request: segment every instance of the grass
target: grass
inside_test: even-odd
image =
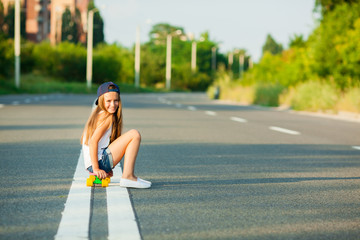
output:
[[[13,94],[20,94],[24,93],[37,94],[60,93],[87,94],[96,94],[99,84],[92,84],[91,89],[88,89],[85,80],[82,82],[70,82],[55,78],[31,73],[32,74],[25,74],[21,75],[21,81],[20,88],[16,88],[14,79],[4,79],[0,78],[0,95]],[[146,88],[142,87],[138,88],[131,84],[119,83],[121,93],[134,93],[159,92],[163,92],[164,90],[152,88]]]
[[[279,106],[288,107],[296,110],[318,112],[336,113],[344,111],[345,112],[360,113],[360,87],[354,87],[342,92],[332,83],[330,81],[320,80],[307,81],[291,87],[286,88],[278,84],[261,84],[257,83],[253,84],[245,84],[239,80],[231,80],[230,77],[225,74],[218,77],[214,84],[207,91],[209,97],[214,98],[217,87],[220,89],[219,99],[232,101],[247,104],[255,104],[265,106]]]

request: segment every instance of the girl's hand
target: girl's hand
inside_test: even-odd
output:
[[[113,177],[113,171],[111,171],[107,173],[107,177]]]
[[[95,173],[93,174],[96,174],[99,179],[105,179],[107,177],[107,173],[103,170],[99,169],[100,170],[96,170],[92,171]]]

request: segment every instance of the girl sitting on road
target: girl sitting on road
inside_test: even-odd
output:
[[[84,157],[85,166],[87,170],[94,173],[101,179],[112,176],[112,170],[121,160],[125,154],[123,174],[120,183],[120,187],[139,188],[150,188],[152,183],[139,178],[134,175],[134,168],[136,159],[140,145],[141,139],[140,133],[136,130],[131,130],[121,135],[123,121],[122,114],[122,110],[119,87],[114,82],[107,82],[99,86],[97,93],[97,99],[95,103],[97,106],[92,112],[87,122],[82,135],[81,140]]]

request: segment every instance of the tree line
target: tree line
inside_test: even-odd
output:
[[[269,34],[263,48],[263,54],[260,60],[253,68],[246,72],[242,78],[232,80],[227,72],[220,74],[210,90],[214,91],[216,87],[222,87],[222,98],[231,98],[235,100],[258,104],[274,106],[285,104],[297,109],[316,111],[320,109],[324,110],[333,109],[337,110],[342,109],[360,112],[360,47],[359,43],[360,35],[360,2],[356,0],[317,0],[313,9],[321,15],[316,23],[316,27],[306,40],[301,34],[292,36],[287,49],[276,43]]]

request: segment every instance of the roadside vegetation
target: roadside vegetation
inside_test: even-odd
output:
[[[55,46],[46,41],[37,44],[26,40],[23,34],[21,44],[21,88],[14,87],[14,47],[13,32],[9,31],[0,32],[0,94],[25,93],[49,93],[53,92],[76,93],[94,93],[98,85],[106,81],[113,81],[120,85],[123,92],[138,92],[165,91],[166,41],[168,35],[172,35],[172,68],[171,91],[206,91],[211,98],[216,98],[248,104],[256,104],[266,106],[280,106],[297,110],[335,112],[346,111],[360,113],[360,4],[358,0],[316,0],[314,11],[320,15],[316,27],[306,40],[301,34],[291,37],[287,49],[276,42],[271,35],[268,35],[262,49],[264,53],[258,63],[253,63],[245,49],[236,49],[227,53],[218,52],[218,43],[210,38],[209,32],[203,32],[197,39],[180,26],[173,26],[166,23],[155,24],[149,34],[149,41],[141,44],[140,88],[134,88],[134,60],[135,47],[127,48],[118,43],[108,44],[104,42],[102,32],[103,23],[99,12],[95,18],[99,39],[94,41],[92,90],[86,88],[86,45],[77,40],[76,29],[63,28],[63,35],[69,36]],[[11,30],[13,26],[11,12],[5,16],[0,2],[0,28]],[[193,43],[196,43],[197,60],[196,69],[191,68],[191,56]],[[72,19],[70,11],[66,11],[64,19]],[[73,25],[80,20],[75,18]],[[90,8],[96,7],[91,3]]]
[[[260,61],[251,68],[248,68],[241,78],[233,78],[231,72],[225,69],[217,73],[217,78],[208,90],[208,95],[214,98],[219,91],[219,99],[251,104],[257,104],[267,106],[281,106],[298,110],[332,112],[347,111],[360,113],[360,47],[359,43],[360,35],[360,3],[356,1],[333,1],[317,0],[316,9],[321,15],[317,26],[306,41],[301,35],[295,35],[290,41],[288,49],[284,50],[275,42],[267,41],[263,48],[263,55]]]

